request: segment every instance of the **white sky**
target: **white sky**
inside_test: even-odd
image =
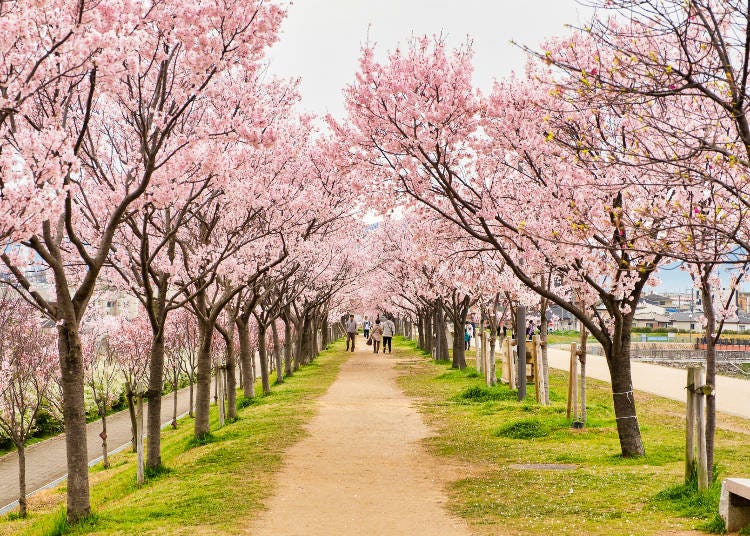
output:
[[[340,117],[344,110],[341,90],[354,80],[361,46],[368,39],[375,44],[380,55],[407,41],[411,35],[444,34],[452,45],[462,44],[468,38],[472,39],[474,47],[474,83],[484,91],[489,90],[494,79],[504,77],[515,71],[522,72],[526,62],[525,54],[509,41],[514,40],[534,48],[547,38],[567,33],[566,24],[582,25],[592,16],[592,9],[569,0],[296,0],[283,24],[281,38],[271,52],[270,73],[284,77],[302,77],[302,106],[304,110],[321,115],[329,112]],[[677,269],[660,272],[662,283],[658,290],[684,290],[690,286],[689,276]]]
[[[523,70],[526,60],[521,50],[511,44],[512,40],[535,47],[546,38],[568,32],[563,25],[583,23],[589,18],[592,10],[571,0],[295,0],[282,27],[281,41],[272,49],[270,73],[285,77],[302,76],[303,109],[319,114],[332,113],[339,117],[343,112],[342,88],[354,80],[361,46],[368,38],[376,44],[379,54],[393,49],[399,44],[406,42],[411,35],[446,34],[451,44],[460,44],[470,37],[474,44],[475,83],[483,90],[489,90],[493,80]]]

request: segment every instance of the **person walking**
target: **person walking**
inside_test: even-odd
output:
[[[388,353],[392,353],[392,338],[395,333],[395,323],[391,319],[386,317],[385,321],[383,323],[383,353],[385,353],[387,348]]]
[[[526,335],[528,340],[532,340],[534,334],[535,328],[533,320],[529,320],[528,323],[526,330]]]
[[[379,353],[380,343],[383,337],[384,328],[381,324],[379,319],[376,319],[375,323],[372,327],[370,337],[372,340],[374,353]]]
[[[350,314],[349,319],[345,324],[345,330],[347,335],[346,346],[346,351],[349,351],[351,342],[351,351],[354,352],[355,346],[355,338],[357,331],[357,324],[354,319],[354,315]]]
[[[367,316],[364,317],[363,326],[363,330],[365,339],[368,339],[370,334],[371,325],[372,325]]]
[[[465,325],[465,329],[467,334],[468,334],[468,339],[465,339],[465,350],[470,350],[471,348],[471,339],[473,338],[474,334],[474,326],[471,322],[467,321]]]

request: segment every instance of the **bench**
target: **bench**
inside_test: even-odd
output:
[[[727,531],[732,532],[738,531],[750,525],[750,479],[746,478],[727,478],[722,483],[721,494],[719,508],[719,512],[725,523]]]

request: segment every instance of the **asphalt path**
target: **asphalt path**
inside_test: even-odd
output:
[[[26,478],[28,494],[56,485],[66,478],[66,457],[65,434],[61,434],[30,446],[26,450]],[[16,453],[12,452],[0,457],[0,515],[16,507],[18,496],[18,462]],[[132,438],[130,418],[127,409],[107,416],[108,451],[112,453],[128,447]],[[103,452],[99,435],[101,431],[101,420],[87,424],[87,444],[89,465],[93,465],[101,460]],[[173,407],[173,394],[169,394],[162,398],[162,423],[166,426],[172,423]],[[187,413],[189,408],[189,387],[178,391],[178,400],[177,415],[181,416]],[[146,419],[146,411],[144,407],[144,427]]]
[[[634,389],[686,403],[687,370],[635,361],[631,361],[632,379]],[[750,418],[750,380],[717,375],[716,388],[716,407],[719,412],[743,418]],[[586,373],[587,377],[610,382],[610,374],[604,357],[595,355],[587,354],[586,365]],[[548,351],[549,366],[558,369],[569,371],[570,351],[562,349],[550,347]]]

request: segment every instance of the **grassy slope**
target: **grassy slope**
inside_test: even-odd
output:
[[[213,441],[199,446],[191,446],[192,420],[183,418],[177,430],[165,429],[162,440],[163,458],[168,471],[149,479],[141,489],[135,484],[134,454],[126,453],[113,456],[111,469],[104,471],[99,465],[92,473],[92,507],[95,513],[91,523],[76,528],[71,534],[193,534],[207,535],[236,534],[262,507],[262,502],[272,491],[274,473],[280,468],[283,451],[304,436],[303,424],[313,415],[315,399],[326,391],[335,378],[340,364],[349,356],[342,351],[342,343],[337,343],[281,385],[274,386],[272,396],[257,398],[253,404],[239,411],[240,420],[217,430],[216,407],[212,408]],[[0,521],[0,534],[50,535],[58,533],[63,518],[64,489],[59,489],[33,501],[30,519]]]
[[[566,376],[557,370],[551,373],[552,406],[543,408],[533,402],[533,385],[527,403],[517,403],[516,394],[503,385],[487,390],[474,369],[451,370],[448,364],[439,364],[426,360],[405,367],[399,381],[406,394],[419,398],[421,410],[437,434],[426,442],[430,452],[465,467],[466,477],[454,482],[449,490],[453,512],[465,518],[482,534],[495,534],[504,530],[512,534],[658,534],[689,529],[712,521],[718,499],[717,487],[704,496],[684,495],[679,487],[667,489],[682,482],[684,467],[684,404],[643,393],[635,393],[647,456],[640,459],[621,459],[609,383],[588,381],[588,403],[589,427],[582,431],[571,430],[565,416]],[[750,423],[740,419],[720,417],[716,456],[722,476],[747,476],[750,471],[746,450],[750,435]],[[576,471],[527,471],[508,468],[512,463],[562,463],[579,465]],[[656,497],[666,489],[672,500]],[[529,439],[515,439],[511,436],[542,436]],[[405,356],[407,343],[400,342],[401,351]]]

